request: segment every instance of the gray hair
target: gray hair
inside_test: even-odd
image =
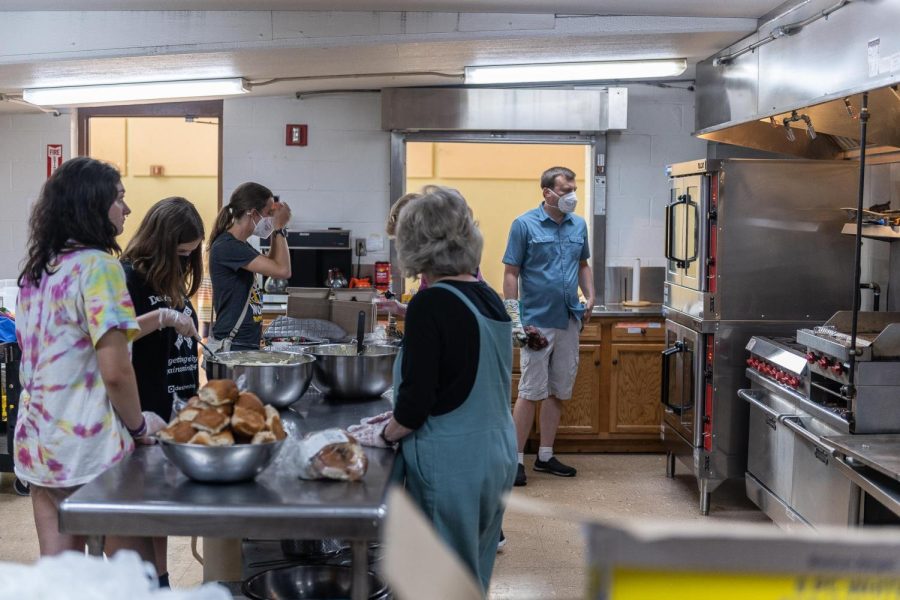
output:
[[[408,204],[400,213],[397,228],[396,247],[401,268],[405,276],[414,277],[423,273],[433,277],[452,276],[475,273],[480,263],[483,246],[483,238],[462,195],[457,190],[440,186],[428,186],[423,189],[423,196]]]

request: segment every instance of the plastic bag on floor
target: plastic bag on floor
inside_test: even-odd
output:
[[[232,600],[233,596],[223,587],[216,584],[206,584],[197,588],[173,590],[158,588],[155,571],[149,563],[142,562],[138,554],[130,551],[121,551],[109,559],[91,557],[75,552],[66,552],[56,556],[43,558],[31,565],[0,562],[0,598],[26,598],[30,600],[134,600]]]

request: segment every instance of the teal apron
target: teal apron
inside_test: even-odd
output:
[[[438,283],[433,286],[450,290],[468,307],[478,322],[480,343],[477,375],[470,394],[461,406],[447,414],[428,417],[422,427],[402,439],[398,462],[402,462],[406,489],[431,521],[440,536],[471,569],[486,592],[494,565],[503,517],[502,497],[511,490],[517,469],[517,449],[515,429],[510,410],[512,346],[511,323],[491,320],[483,316],[465,295],[450,285]],[[402,349],[394,365],[394,390],[395,398],[401,382]]]

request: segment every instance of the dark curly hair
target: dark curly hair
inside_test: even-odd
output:
[[[61,254],[79,248],[92,248],[118,255],[120,248],[116,241],[117,231],[109,216],[109,210],[118,195],[117,185],[122,180],[116,168],[107,163],[87,157],[76,157],[64,162],[43,185],[40,195],[33,207],[29,221],[29,237],[26,262],[18,278],[18,286],[39,284],[44,274],[52,274],[51,263]]]

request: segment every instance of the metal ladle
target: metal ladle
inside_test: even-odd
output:
[[[210,354],[211,358],[217,362],[221,362],[216,352],[209,348],[197,335],[193,339],[197,341],[200,346],[204,349]]]
[[[365,318],[365,312],[360,310],[358,314],[357,333],[357,355],[362,355],[364,352],[364,340]]]

